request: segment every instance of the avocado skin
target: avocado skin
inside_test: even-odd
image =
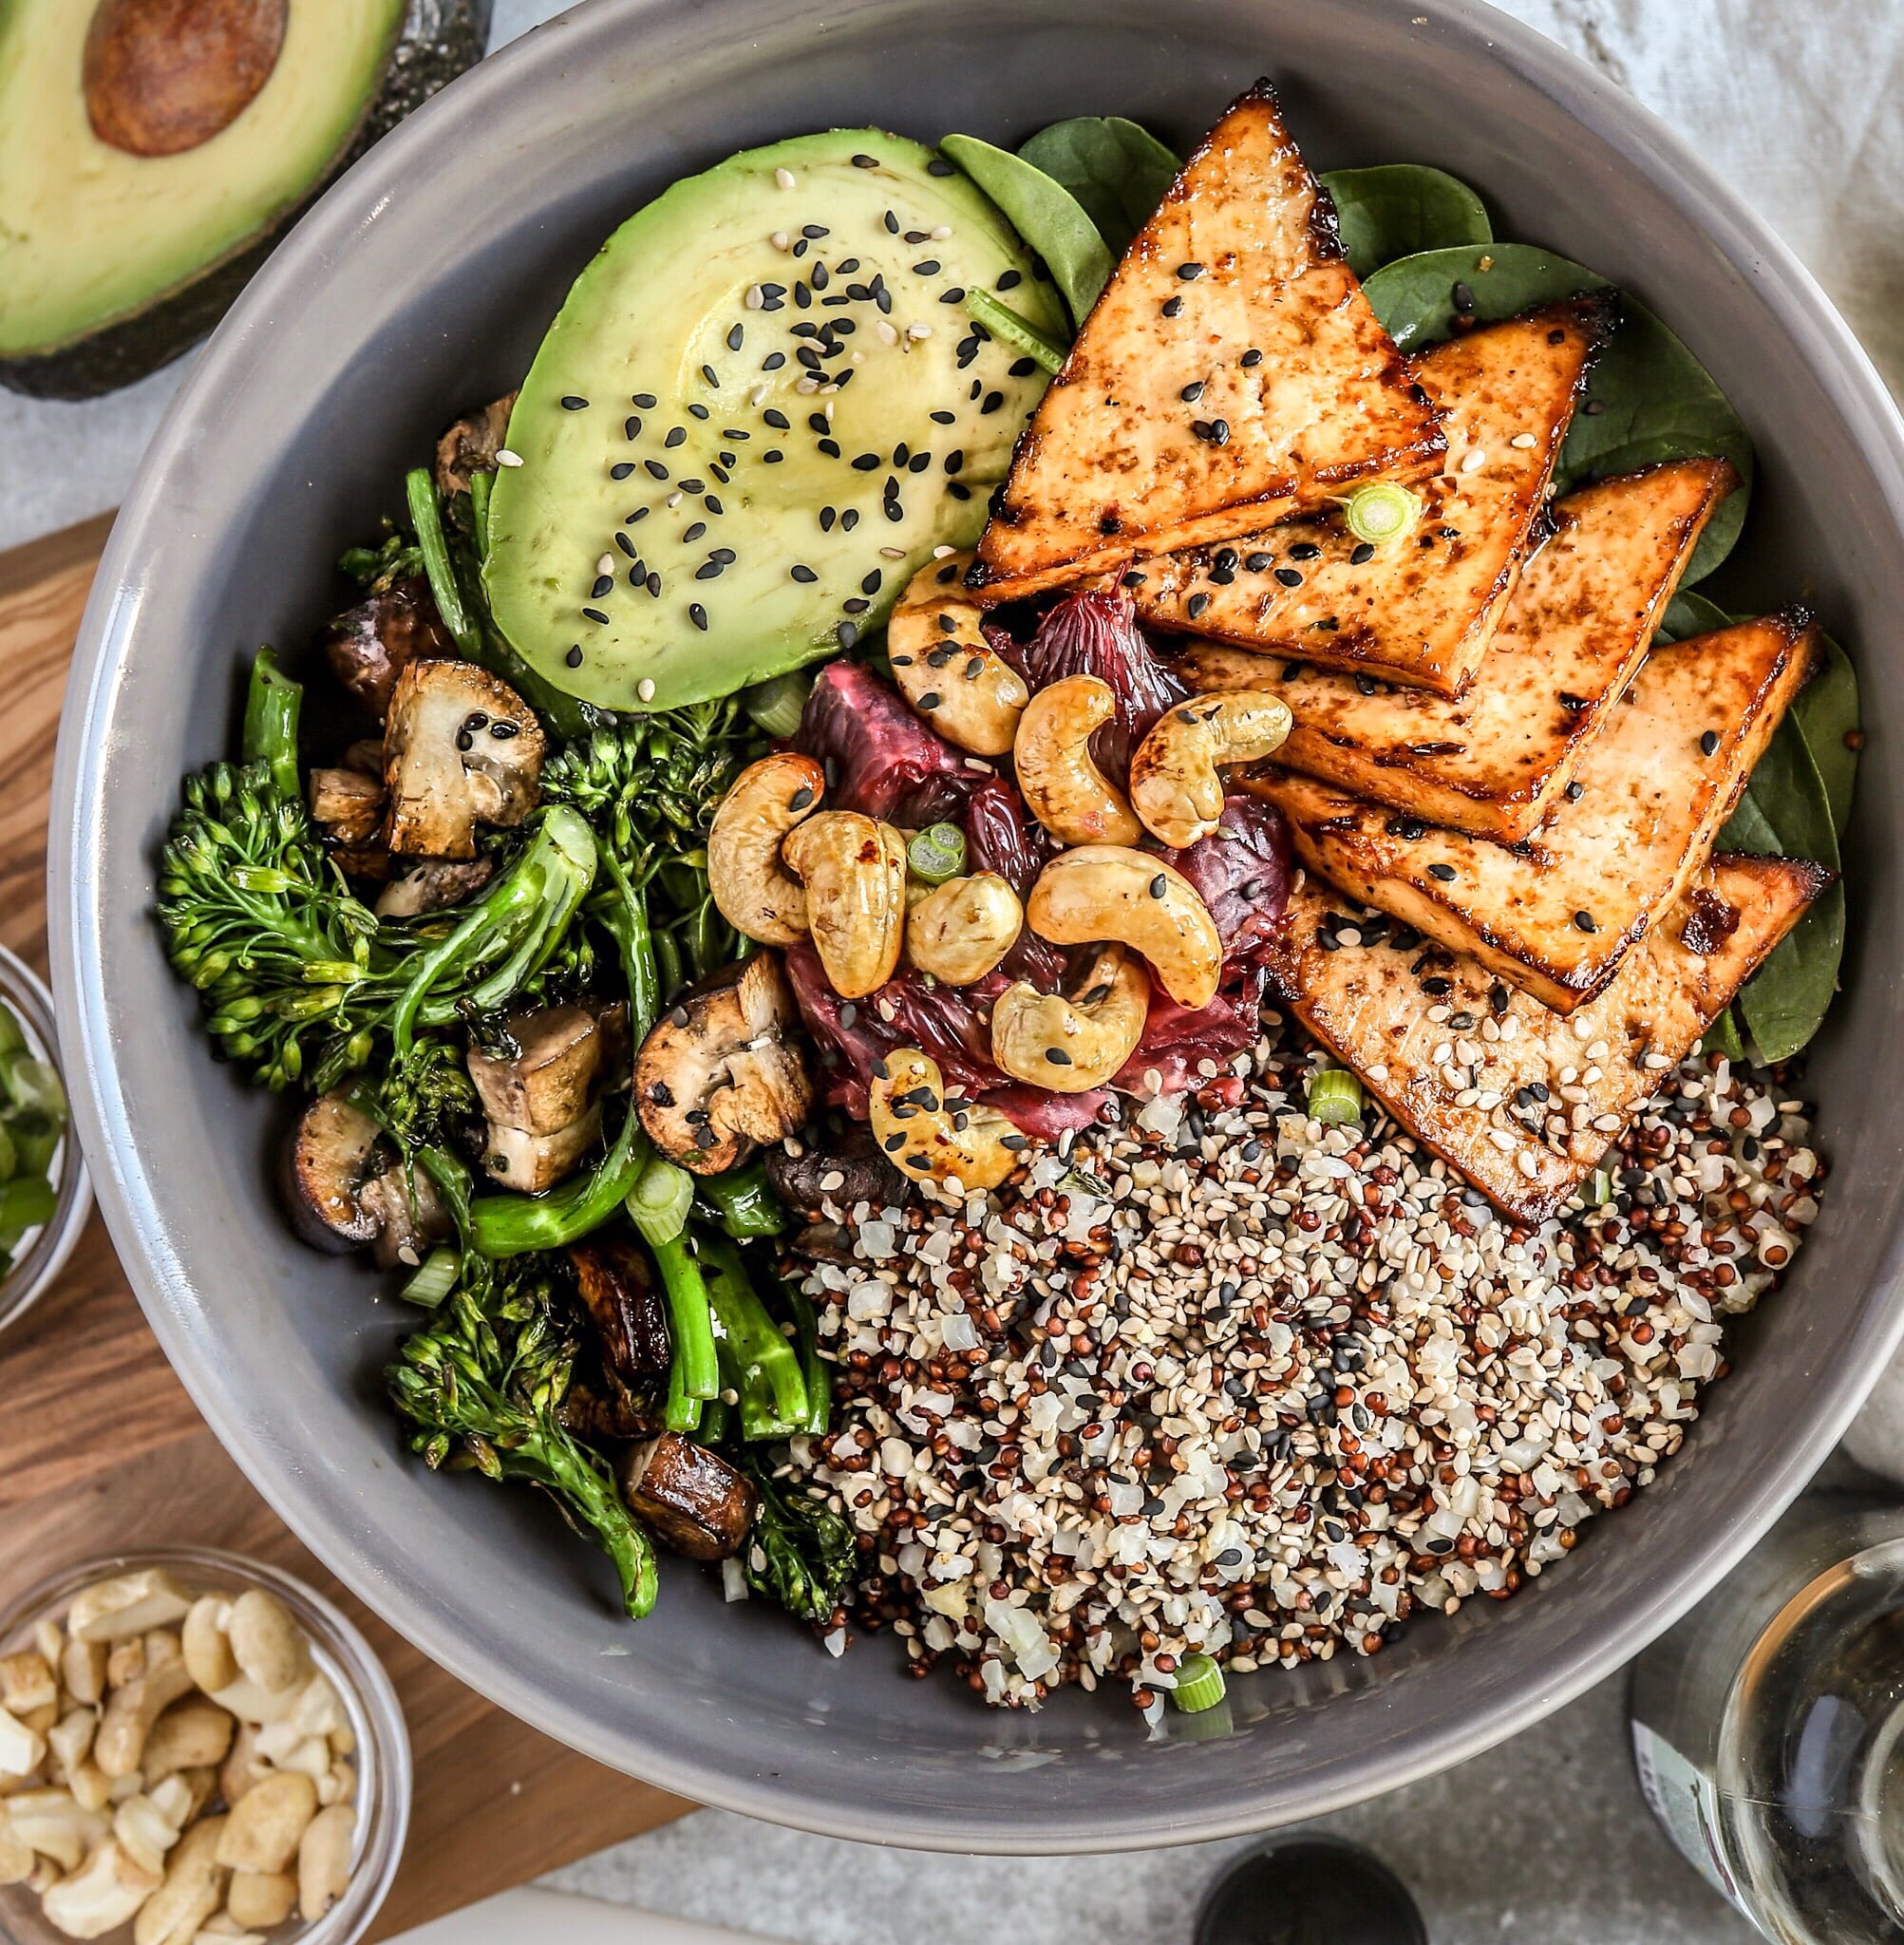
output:
[[[285,212],[264,234],[174,287],[145,307],[47,352],[0,360],[0,386],[25,395],[66,402],[94,398],[138,382],[179,357],[211,331],[278,242],[336,179],[409,113],[483,56],[490,32],[493,0],[409,0],[378,85],[350,138],[300,202]]]

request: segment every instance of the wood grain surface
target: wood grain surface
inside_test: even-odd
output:
[[[428,1661],[330,1579],[257,1496],[208,1430],[158,1349],[96,1215],[65,1274],[0,1345],[0,1602],[63,1563],[129,1546],[172,1542],[210,1544],[273,1560],[310,1580],[350,1613],[384,1658],[404,1701],[417,1761],[415,1803],[405,1866],[372,1937],[388,1936],[679,1816],[691,1804],[588,1761],[490,1705]],[[109,519],[101,519],[0,557],[0,677],[22,758],[0,781],[0,939],[45,973],[47,800],[59,712],[73,639]]]

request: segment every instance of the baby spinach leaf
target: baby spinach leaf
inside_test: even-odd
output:
[[[1676,642],[1733,626],[1736,618],[1706,597],[1697,594],[1682,590],[1676,593],[1664,617],[1656,639]]]
[[[1770,1063],[1787,1059],[1806,1046],[1819,1029],[1836,993],[1845,931],[1845,901],[1841,881],[1833,880],[1742,991],[1737,1004],[1762,1060]],[[1808,859],[1837,870],[1839,858],[1830,799],[1799,724],[1788,714],[1774,735],[1719,840],[1719,849]]]
[[[1094,223],[1072,193],[1035,165],[975,137],[952,134],[942,139],[939,147],[999,207],[1026,243],[1043,258],[1077,323],[1081,325],[1112,273],[1113,257]]]
[[[1038,168],[1066,189],[1090,217],[1112,255],[1119,256],[1156,209],[1181,167],[1176,155],[1139,124],[1121,117],[1080,117],[1055,123],[1029,138],[1018,150],[1019,158]]]
[[[1730,1061],[1741,1062],[1746,1057],[1734,1008],[1727,1007],[1716,1019],[1702,1040],[1702,1050],[1719,1053]]]
[[[1480,198],[1458,178],[1427,165],[1391,164],[1328,172],[1319,179],[1334,201],[1345,249],[1351,269],[1363,280],[1397,258],[1455,246],[1485,244],[1492,239],[1492,228]]]
[[[1621,324],[1595,362],[1556,465],[1555,482],[1562,494],[1595,479],[1671,459],[1718,454],[1730,460],[1740,473],[1741,486],[1722,502],[1702,536],[1684,579],[1688,585],[1709,575],[1732,550],[1744,522],[1753,470],[1752,445],[1742,423],[1717,387],[1678,338],[1636,299],[1621,294]],[[1510,242],[1431,251],[1399,259],[1376,272],[1365,284],[1370,302],[1399,347],[1407,352],[1448,336],[1466,320],[1491,323],[1584,290],[1609,288],[1599,274],[1547,251]]]
[[[1857,678],[1847,654],[1828,635],[1822,638],[1826,660],[1795,700],[1791,708],[1825,786],[1837,833],[1841,839],[1848,822],[1858,759],[1860,722]]]

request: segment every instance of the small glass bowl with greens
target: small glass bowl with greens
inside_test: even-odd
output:
[[[0,1330],[22,1315],[65,1265],[90,1213],[91,1194],[83,1157],[71,1130],[48,993],[40,979],[12,954],[0,947]]]

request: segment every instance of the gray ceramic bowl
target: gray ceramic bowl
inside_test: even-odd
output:
[[[454,410],[514,384],[572,276],[616,220],[672,179],[743,145],[828,123],[882,123],[928,139],[953,128],[1010,138],[1065,113],[1122,110],[1185,142],[1259,71],[1276,76],[1296,131],[1318,166],[1407,159],[1443,163],[1489,192],[1506,235],[1549,242],[1629,286],[1684,333],[1748,419],[1763,468],[1751,530],[1725,592],[1739,604],[1809,597],[1859,659],[1877,751],[1904,712],[1895,620],[1904,610],[1904,437],[1877,379],[1803,270],[1670,133],[1582,65],[1487,9],[1448,0],[598,0],[481,66],[386,141],[307,217],[222,327],[177,400],[117,527],[87,615],[61,740],[51,907],[66,1062],[104,1209],[157,1333],[216,1430],[294,1530],[371,1606],[469,1684],[584,1751],[698,1799],[855,1838],[999,1851],[1110,1848],[1238,1832],[1329,1809],[1472,1754],[1578,1693],[1658,1632],[1747,1548],[1829,1450],[1899,1333],[1904,1040],[1895,1029],[1900,877],[1879,861],[1904,845],[1904,766],[1866,763],[1851,855],[1856,934],[1841,1002],[1813,1069],[1837,1179],[1792,1285],[1743,1331],[1737,1369],[1662,1482],[1513,1602],[1419,1625],[1379,1658],[1237,1680],[1226,1733],[1151,1737],[1122,1701],[1072,1694],[1035,1716],[989,1714],[949,1683],[906,1681],[878,1639],[835,1662],[757,1603],[730,1610],[703,1575],[672,1565],[654,1617],[632,1629],[613,1615],[609,1574],[535,1496],[432,1478],[401,1455],[377,1381],[400,1321],[365,1272],[303,1251],[276,1215],[266,1176],[275,1108],[214,1066],[148,921],[152,859],[184,769],[226,751],[239,662],[261,638],[298,649],[334,598],[331,559],[399,499],[399,476]]]

